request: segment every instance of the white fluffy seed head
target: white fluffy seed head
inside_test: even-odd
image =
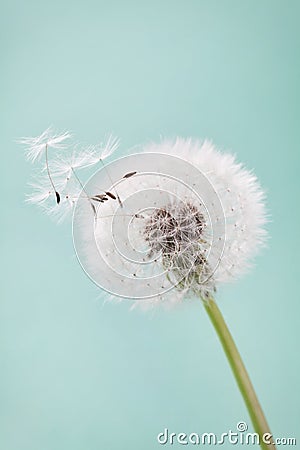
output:
[[[197,294],[204,299],[212,295],[221,283],[236,279],[250,266],[254,256],[265,241],[266,233],[264,226],[266,222],[264,195],[255,176],[236,161],[232,155],[219,152],[211,142],[178,138],[174,141],[166,141],[141,148],[139,154],[129,156],[106,167],[106,173],[98,173],[86,188],[93,196],[100,185],[105,190],[119,193],[122,204],[110,198],[99,205],[95,219],[83,200],[75,210],[74,235],[76,250],[83,267],[96,283],[114,295],[136,299],[134,306],[148,307],[163,303],[168,305],[180,302]],[[131,168],[133,176],[125,176]]]

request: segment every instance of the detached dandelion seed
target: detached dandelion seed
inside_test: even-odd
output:
[[[96,209],[92,201],[97,201],[93,195],[86,192],[84,185],[77,171],[90,168],[100,163],[105,167],[103,160],[109,157],[117,148],[119,144],[119,139],[111,135],[108,138],[103,144],[84,147],[69,142],[67,146],[65,141],[70,140],[71,136],[70,132],[65,132],[58,134],[53,131],[51,126],[40,135],[36,137],[30,137],[22,138],[18,141],[26,146],[26,153],[27,159],[33,163],[41,162],[44,156],[44,166],[41,167],[38,176],[31,184],[33,190],[32,194],[27,196],[27,202],[37,204],[43,208],[45,212],[56,219],[60,222],[70,215],[73,211],[80,194],[84,193],[86,200],[90,206],[94,216],[96,216]],[[109,192],[106,194],[111,198],[118,198],[113,194]]]
[[[50,147],[58,149],[66,148],[65,147],[64,141],[72,136],[68,132],[58,135],[54,134],[52,128],[49,128],[39,136],[35,138],[22,138],[20,142],[28,146],[27,154],[27,158],[33,162],[40,159],[44,153],[45,158],[46,168],[48,177],[52,187],[56,199],[56,203],[59,204],[61,200],[61,197],[55,186],[53,179],[50,172],[48,157],[48,150]]]

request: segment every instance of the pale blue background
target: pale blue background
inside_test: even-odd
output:
[[[74,255],[69,224],[57,227],[35,208],[24,205],[24,192],[32,170],[15,139],[22,136],[39,134],[52,123],[58,129],[71,129],[81,141],[93,143],[111,130],[122,138],[121,152],[138,143],[164,136],[210,137],[220,146],[234,151],[239,159],[255,170],[268,194],[268,205],[271,215],[269,248],[258,258],[256,269],[246,278],[219,293],[219,302],[238,344],[276,436],[297,436],[299,421],[299,251],[299,68],[299,1],[287,1],[102,1],[8,1],[2,2],[1,27],[1,145],[2,149],[1,178],[1,280],[0,373],[1,391],[0,448],[4,450],[150,450],[160,448],[155,436],[166,427],[175,432],[225,432],[241,420],[250,421],[218,341],[200,303],[195,302],[173,311],[151,315],[129,311],[129,304],[102,306],[101,294],[83,273]]]

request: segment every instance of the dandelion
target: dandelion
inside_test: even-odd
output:
[[[265,444],[261,437],[270,430],[240,355],[214,298],[220,285],[235,280],[251,267],[253,259],[266,240],[265,225],[267,221],[264,194],[255,175],[238,163],[232,155],[219,152],[209,140],[202,142],[178,138],[174,141],[164,141],[159,144],[152,144],[140,149],[140,153],[126,157],[109,165],[108,169],[121,196],[122,208],[116,202],[105,202],[97,207],[97,221],[90,219],[84,204],[78,202],[74,217],[74,241],[81,264],[94,281],[113,295],[135,299],[133,306],[154,307],[161,305],[171,306],[195,298],[200,298],[218,334],[246,404],[255,429],[261,439],[262,448],[275,448],[273,444]],[[111,181],[101,171],[91,180],[90,189],[100,184],[111,190]]]
[[[147,145],[138,152],[104,165],[103,160],[107,158],[118,148],[119,140],[110,136],[104,145],[84,150],[75,149],[69,158],[60,157],[52,162],[52,174],[47,163],[48,180],[43,185],[34,185],[35,191],[29,201],[40,203],[49,214],[64,217],[68,210],[74,210],[73,221],[73,234],[76,251],[82,267],[95,282],[113,296],[134,299],[133,307],[151,308],[162,305],[169,306],[197,298],[201,300],[219,337],[245,402],[255,430],[260,435],[260,444],[263,449],[275,449],[274,444],[265,444],[263,435],[270,432],[268,425],[240,355],[215,300],[220,285],[235,280],[250,268],[257,253],[265,245],[267,220],[264,194],[255,175],[235,160],[232,155],[218,151],[211,142],[177,138],[173,141],[164,141]],[[76,171],[88,166],[93,167],[99,162],[102,167],[84,184]],[[37,147],[50,138],[46,131],[42,136],[31,142]],[[60,184],[60,202],[52,203],[55,192],[54,182]],[[37,159],[40,152],[30,146],[31,159]],[[56,136],[58,146],[63,141]]]
[[[207,298],[216,291],[219,285],[235,280],[250,267],[254,256],[264,244],[266,235],[265,227],[266,217],[263,193],[255,176],[236,162],[233,156],[221,153],[208,141],[201,142],[179,139],[174,142],[165,141],[158,145],[154,144],[143,148],[138,159],[131,156],[120,161],[119,165],[109,165],[109,171],[117,182],[109,186],[111,179],[107,180],[107,190],[116,187],[122,198],[123,210],[117,203],[109,202],[99,206],[97,213],[98,218],[95,230],[90,233],[92,246],[95,237],[95,253],[86,250],[87,270],[97,272],[96,282],[113,294],[136,299],[135,306],[181,302],[197,293],[202,297]],[[126,284],[120,287],[118,273],[108,269],[113,265],[108,260],[107,283],[103,285],[102,278],[105,256],[104,250],[118,260],[118,255],[126,253],[124,246],[128,249],[132,247],[132,255],[122,259],[120,263],[127,275]],[[88,214],[82,213],[81,228],[94,227],[94,222],[90,223]],[[142,279],[147,279],[147,283],[138,283],[131,277],[137,272]],[[125,172],[125,166],[139,170]],[[152,273],[162,273],[161,277],[154,277]],[[147,249],[143,252],[139,251],[141,246]],[[133,259],[142,256],[143,261]],[[129,286],[129,294],[123,286]],[[121,249],[117,247],[120,242]]]

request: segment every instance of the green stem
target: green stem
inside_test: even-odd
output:
[[[273,443],[263,443],[263,435],[268,432],[269,436],[265,436],[268,442],[273,442],[272,435],[250,379],[237,348],[221,313],[215,301],[211,297],[209,300],[205,300],[204,303],[205,308],[214,327],[218,335],[230,365],[241,393],[243,397],[249,413],[255,432],[259,435],[261,448],[264,450],[277,449]]]

